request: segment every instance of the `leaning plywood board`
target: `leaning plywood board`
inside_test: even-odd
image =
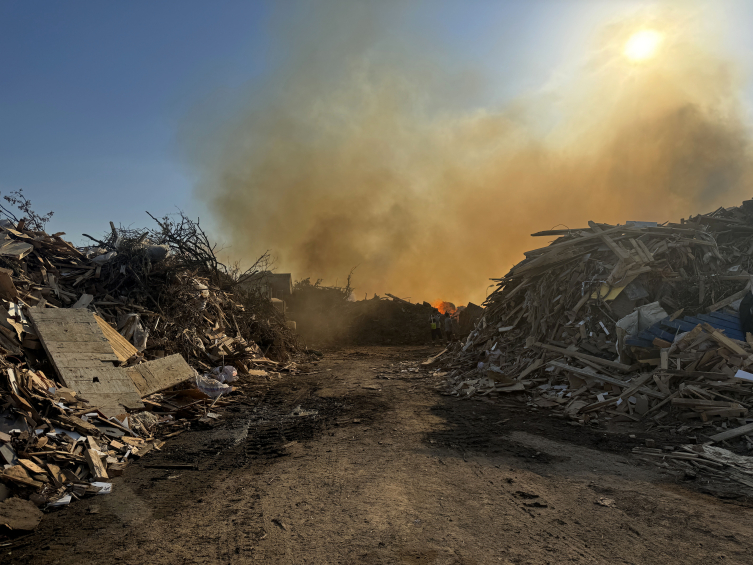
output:
[[[120,361],[124,362],[134,355],[138,353],[138,349],[134,346],[124,337],[104,320],[95,314],[94,318],[105,336],[109,341],[112,348]]]
[[[194,371],[186,362],[180,354],[175,354],[170,356],[129,367],[126,370],[133,383],[143,397],[165,389],[194,377]]]
[[[125,370],[115,367],[118,358],[91,312],[81,309],[50,309],[30,308],[29,314],[37,334],[63,384],[85,398],[94,406],[108,416],[122,413],[124,408],[135,409],[144,409],[139,393]]]

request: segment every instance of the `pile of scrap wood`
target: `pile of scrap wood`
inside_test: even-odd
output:
[[[323,287],[320,291],[308,290],[295,290],[289,300],[291,317],[295,318],[299,334],[309,343],[316,346],[341,345],[421,345],[430,340],[430,330],[429,321],[433,308],[427,303],[413,303],[389,294],[385,297],[375,296],[370,299],[355,301],[340,299],[328,288]]]
[[[0,317],[0,346],[11,355],[20,356],[41,348],[38,338],[22,320],[24,307],[88,309],[110,324],[139,350],[139,354],[148,359],[179,353],[197,370],[206,371],[219,364],[231,363],[243,369],[251,368],[254,360],[264,357],[287,359],[288,352],[297,350],[295,336],[268,300],[246,293],[233,293],[239,281],[214,257],[214,248],[197,225],[182,217],[179,224],[162,219],[157,230],[118,230],[111,224],[112,232],[94,248],[78,249],[62,239],[60,233],[52,235],[18,226],[0,227],[0,295],[8,314]],[[252,277],[260,271],[252,268],[242,276]]]
[[[189,421],[163,412],[159,417],[149,411],[109,418],[72,389],[63,386],[38,371],[14,368],[6,363],[4,368],[9,390],[2,393],[4,404],[0,422],[4,431],[0,433],[0,457],[3,469],[0,479],[0,500],[4,500],[12,494],[41,506],[45,504],[59,506],[88,494],[105,494],[111,489],[109,478],[121,475],[128,462],[162,446],[165,438],[175,436],[187,427]],[[163,439],[156,439],[158,428]]]
[[[485,312],[467,339],[427,365],[449,369],[447,391],[460,397],[525,391],[532,406],[555,408],[581,423],[625,420],[643,422],[649,427],[669,429],[712,441],[753,449],[747,434],[753,432],[749,410],[753,405],[753,335],[742,330],[738,305],[750,291],[753,269],[753,201],[747,201],[739,208],[721,209],[677,223],[659,224],[632,222],[617,226],[589,222],[589,228],[540,232],[533,236],[559,236],[548,246],[526,252],[526,259],[512,268],[485,302]]]
[[[353,300],[353,290],[350,285],[350,277],[345,287],[323,286],[320,281],[312,282],[308,278],[295,282],[292,294],[287,300],[290,316],[296,320],[298,333],[311,345],[423,345],[431,340],[430,316],[438,311],[428,302],[415,303],[388,293],[382,297],[377,295],[363,300]],[[454,314],[453,321],[456,334],[466,335],[483,309],[469,302],[468,307],[461,307]]]
[[[83,494],[108,490],[105,480],[120,473],[128,461],[160,446],[163,439],[185,429],[193,419],[211,426],[219,417],[218,408],[234,401],[226,398],[238,373],[259,377],[279,365],[271,356],[287,362],[298,344],[283,319],[264,296],[233,293],[239,280],[256,275],[257,268],[238,275],[217,261],[214,249],[198,225],[181,216],[178,222],[159,220],[157,229],[137,232],[111,227],[111,233],[93,248],[77,248],[61,238],[61,233],[51,235],[18,222],[0,221],[0,405],[0,502],[13,493],[37,504],[63,504]]]

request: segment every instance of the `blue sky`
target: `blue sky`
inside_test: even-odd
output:
[[[64,231],[78,244],[81,232],[102,234],[110,220],[127,225],[147,225],[146,209],[160,215],[181,208],[205,220],[202,204],[194,199],[194,170],[180,138],[186,118],[198,107],[216,106],[213,113],[220,115],[254,84],[261,84],[292,54],[273,30],[286,23],[305,27],[308,15],[322,8],[323,2],[219,1],[54,1],[2,0],[0,4],[0,193],[23,188],[39,210],[55,210],[52,231]],[[471,106],[507,99],[540,87],[557,71],[583,56],[593,30],[611,18],[657,2],[576,0],[438,1],[390,3],[385,18],[374,21],[381,42],[404,41],[435,45],[446,57],[447,66],[478,71],[490,82],[474,97],[454,101]],[[715,2],[727,49],[747,68],[753,62],[753,38],[748,31],[753,23],[753,2]],[[191,127],[192,135],[201,135],[201,128]]]

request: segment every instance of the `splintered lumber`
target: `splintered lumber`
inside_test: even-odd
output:
[[[109,324],[105,320],[94,314],[94,318],[105,336],[109,342],[115,354],[120,362],[124,362],[138,353],[138,349],[134,346]]]
[[[709,439],[714,442],[724,441],[738,437],[743,435],[747,435],[753,432],[753,422],[730,430],[725,431],[710,437]]]
[[[420,364],[424,367],[429,367],[438,363],[440,358],[447,352],[447,348],[444,349],[444,350],[424,361]]]
[[[45,475],[46,471],[38,465],[32,461],[27,459],[23,459],[19,458],[19,462],[21,466],[22,466],[28,471],[36,475]]]
[[[145,397],[173,386],[194,377],[194,371],[186,362],[180,354],[175,354],[164,358],[154,360],[127,368],[126,372],[141,396]]]
[[[751,284],[752,283],[748,282],[744,289],[731,295],[728,297],[712,305],[707,308],[707,312],[713,312],[717,311],[738,300],[744,297],[751,288]]]
[[[125,371],[113,365],[119,360],[91,312],[83,309],[43,309],[34,307],[29,309],[29,316],[42,344],[64,385],[80,394],[107,416],[117,415],[128,409],[143,409],[144,407],[138,391]]]
[[[634,383],[624,381],[596,373],[594,373],[556,361],[550,361],[547,364],[573,373],[585,378],[591,378],[624,388],[630,388]],[[645,387],[641,387],[638,391],[649,396],[660,399],[664,399],[666,395],[660,392],[655,391]]]
[[[594,233],[596,233],[619,258],[625,260],[630,260],[630,254],[623,248],[612,240],[598,225],[591,221],[588,221],[589,225]]]
[[[102,462],[98,451],[91,449],[86,449],[84,453],[86,462],[95,481],[107,480],[109,478],[105,466]]]
[[[585,406],[580,412],[583,413],[594,411],[603,408],[619,401],[620,400],[624,400],[628,398],[642,387],[646,382],[652,378],[652,374],[647,373],[633,380],[630,384],[631,386],[625,390],[622,394],[600,402]]]
[[[725,336],[708,324],[704,324],[703,328],[711,334],[711,337],[721,345],[725,347],[734,353],[748,357],[749,353],[745,351],[742,347],[729,338]]]
[[[577,351],[573,351],[554,346],[548,344],[544,344],[536,341],[535,346],[541,348],[568,356],[590,361],[597,364],[618,370],[624,373],[629,373],[632,369],[632,367],[615,361],[610,361],[594,356],[581,353]]]
[[[675,398],[670,402],[674,406],[678,406],[700,410],[717,409],[742,409],[742,406],[735,402],[727,402],[688,398]]]
[[[48,462],[47,467],[52,478],[55,484],[58,488],[63,485],[66,479],[59,466],[53,464]]]
[[[630,384],[631,386],[624,391],[622,393],[620,396],[623,400],[628,398],[637,391],[641,389],[645,383],[652,379],[652,373],[645,373],[634,379]]]
[[[654,412],[671,401],[672,400],[680,395],[680,391],[675,391],[666,398],[653,407],[648,410],[644,416]]]
[[[543,361],[540,359],[536,359],[518,375],[517,380],[521,381],[532,372],[534,371],[543,365]]]

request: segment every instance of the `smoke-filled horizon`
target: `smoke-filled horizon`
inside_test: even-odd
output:
[[[751,160],[747,117],[740,101],[742,82],[733,60],[717,51],[715,37],[700,30],[695,14],[678,10],[606,23],[580,64],[569,66],[536,92],[499,103],[467,109],[463,98],[474,99],[487,80],[474,69],[445,68],[428,42],[418,39],[407,46],[391,39],[379,15],[368,9],[332,9],[298,28],[280,27],[290,55],[279,69],[198,146],[199,196],[207,201],[236,259],[250,260],[271,249],[279,271],[341,284],[352,269],[356,297],[387,292],[416,301],[441,299],[460,304],[483,301],[491,278],[503,276],[527,249],[548,244],[546,238],[531,239],[529,233],[559,226],[584,227],[588,220],[622,224],[627,220],[673,221],[723,205],[731,206],[750,196]],[[635,31],[649,27],[663,34],[655,57],[642,62],[629,61],[622,48]]]

